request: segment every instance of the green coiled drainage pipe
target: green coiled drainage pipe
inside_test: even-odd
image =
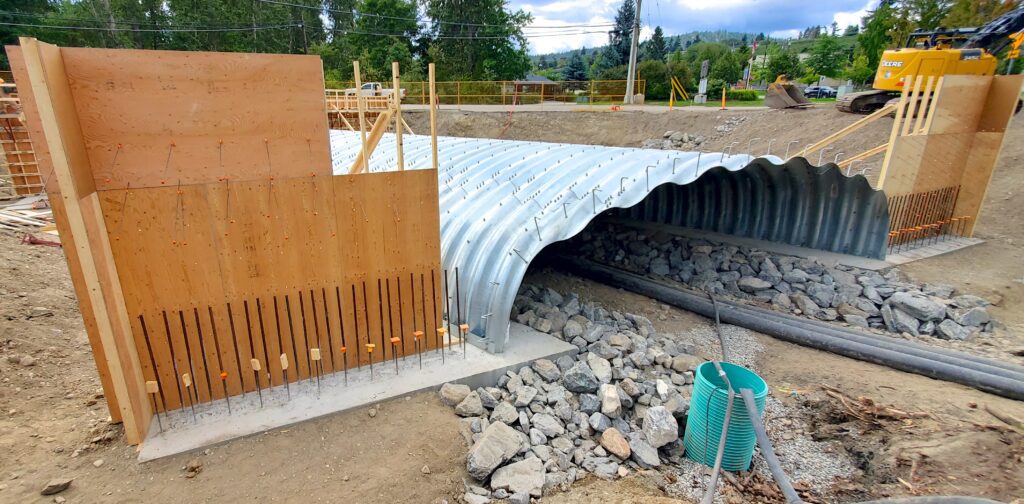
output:
[[[710,467],[714,466],[728,403],[728,388],[711,362],[704,362],[696,368],[693,391],[684,439],[686,457]],[[756,440],[755,432],[748,413],[742,406],[742,400],[737,393],[734,400],[721,466],[725,470],[734,472],[749,470]],[[744,388],[752,390],[759,415],[763,414],[768,388],[763,379],[748,369],[731,363],[721,362],[722,367],[733,389],[737,391]]]

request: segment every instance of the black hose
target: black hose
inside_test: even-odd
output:
[[[784,320],[788,324],[811,331],[829,336],[928,359],[953,365],[960,365],[974,370],[1008,378],[1024,381],[1024,370],[1009,369],[1000,362],[959,352],[950,351],[940,352],[941,348],[929,348],[925,345],[913,346],[909,345],[910,341],[882,336],[862,334],[854,330],[841,328],[824,322],[820,322],[734,302],[724,302],[731,309],[757,316],[767,313]]]
[[[786,497],[787,504],[795,504],[803,502],[800,498],[790,482],[775,453],[771,442],[766,433],[752,390],[745,388],[741,388],[740,393],[744,401],[761,453],[769,467],[773,477]]]
[[[901,349],[884,348],[862,340],[866,335],[848,339],[831,336],[832,331],[810,330],[795,317],[753,307],[740,306],[722,313],[723,321],[773,336],[787,341],[912,373],[962,384],[987,392],[1018,400],[1024,400],[1024,382],[1007,370],[994,370],[995,366],[986,363],[980,370],[977,361],[963,359],[939,361],[934,355],[912,355]],[[708,317],[713,316],[713,307],[707,299],[682,290],[657,283],[645,277],[588,261],[569,259],[566,263],[573,270],[583,275],[617,286]]]
[[[984,498],[963,496],[922,496],[918,497],[905,497],[884,499],[868,501],[863,501],[858,504],[1004,504],[1000,502]]]

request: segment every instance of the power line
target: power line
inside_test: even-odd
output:
[[[74,26],[64,25],[48,25],[24,23],[0,22],[0,26],[11,26],[37,28],[69,30],[92,31],[143,32],[249,32],[255,30],[264,30],[301,27],[297,24],[269,25],[241,27],[201,28],[182,28],[178,27],[158,28],[130,28]]]
[[[0,22],[0,26],[12,26],[61,30],[82,31],[150,32],[158,32],[162,33],[175,32],[193,33],[198,32],[251,32],[255,30],[262,30],[292,28],[301,28],[302,24],[261,25],[242,27],[227,27],[215,28],[211,27],[199,28],[184,28],[178,27],[156,28],[112,28],[96,26],[83,26],[51,25],[24,23]],[[327,30],[338,33],[405,38],[414,38],[404,33],[386,33],[356,30],[334,29]],[[512,35],[500,36],[483,35],[479,36],[439,35],[433,39],[488,40],[502,40],[507,39]],[[594,33],[606,33],[602,31],[580,31],[571,33],[524,34],[524,38],[578,35]]]
[[[263,3],[294,7],[315,10],[319,12],[328,12],[346,15],[353,17],[371,17],[385,19],[412,21],[426,24],[433,23],[445,25],[450,25],[480,27],[490,27],[507,28],[507,25],[483,23],[477,23],[446,21],[437,21],[429,19],[394,16],[390,16],[377,14],[345,11],[298,4],[276,0],[258,0]],[[603,24],[588,24],[566,25],[557,26],[555,25],[536,25],[524,27],[524,29],[550,29],[573,28],[596,28],[612,26],[615,23],[605,23]]]

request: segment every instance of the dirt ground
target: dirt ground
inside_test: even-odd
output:
[[[204,451],[141,464],[135,461],[135,449],[125,445],[119,426],[107,425],[107,411],[61,250],[20,244],[18,237],[0,234],[0,502],[53,502],[38,492],[50,478],[71,477],[75,481],[61,496],[69,502],[217,502],[246,500],[260,502],[456,502],[463,491],[465,449],[454,415],[430,393],[399,398],[379,405],[373,417],[365,408],[218,445]],[[1024,419],[1024,403],[760,337],[766,350],[758,365],[777,399],[800,408],[817,435],[843,441],[849,455],[858,460],[859,472],[848,481],[836,482],[836,501],[853,502],[872,496],[923,494],[968,494],[1008,501],[1024,497],[1024,436],[1001,427],[984,406]],[[763,153],[773,138],[772,152],[813,142],[857,118],[826,108],[795,112],[755,111],[644,113],[635,112],[543,113],[500,114],[441,111],[439,134],[635,146],[670,129],[707,136],[710,151],[737,141],[735,152]],[[982,245],[902,267],[914,280],[945,282],[973,293],[1002,298],[991,311],[1024,352],[1024,172],[1020,169],[1024,126],[1018,120],[1009,136],[977,229]],[[553,272],[539,271],[532,277],[624,311],[648,315],[660,330],[680,334],[708,323],[696,315],[665,308],[643,297]],[[543,502],[614,502],[651,503],[676,502],[664,494],[665,480],[646,472],[612,483],[589,479],[574,486],[570,492],[545,498]],[[853,417],[820,389],[826,383],[853,397],[865,396],[907,411],[929,412],[930,417],[872,425]],[[885,118],[832,151],[856,152],[884,143],[891,122]],[[733,116],[747,116],[728,134],[717,133],[714,127]],[[427,131],[424,114],[410,113],[407,118],[415,131]],[[182,468],[195,459],[203,469],[193,477]]]

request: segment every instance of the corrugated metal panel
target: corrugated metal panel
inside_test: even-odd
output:
[[[614,208],[634,208],[632,212],[652,219],[700,227],[840,251],[862,250],[875,257],[884,252],[889,215],[883,194],[873,191],[862,176],[846,178],[833,168],[813,168],[801,159],[784,164],[775,155],[756,159],[751,156],[499,140],[438,137],[442,259],[444,269],[459,268],[465,312],[473,333],[484,337],[490,351],[502,351],[508,336],[508,318],[515,295],[530,262],[546,245],[573,237],[601,212]],[[346,173],[360,149],[359,133],[331,131],[335,173]],[[430,137],[407,134],[404,138],[406,167],[427,168],[430,164]],[[370,171],[396,170],[394,136],[386,134],[370,160]]]

